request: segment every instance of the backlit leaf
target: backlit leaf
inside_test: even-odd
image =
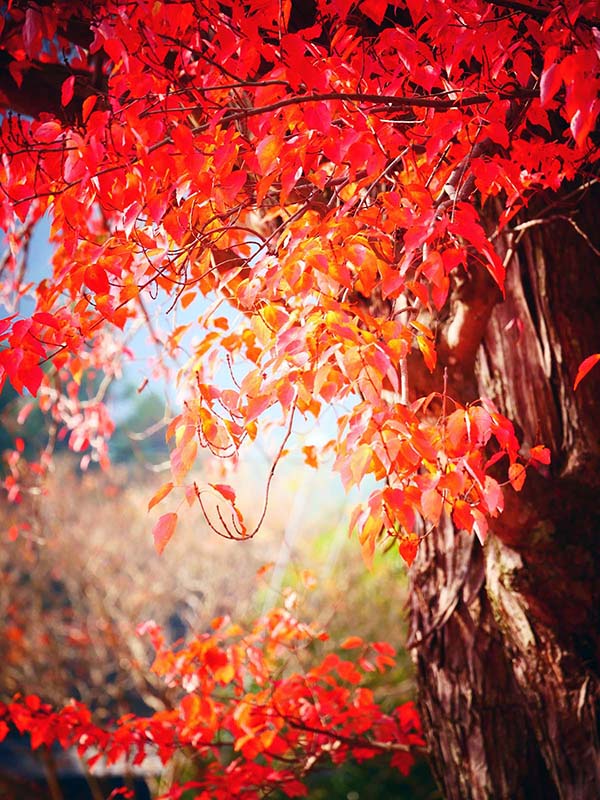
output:
[[[63,106],[67,106],[73,98],[75,81],[75,76],[71,75],[62,83],[61,90],[61,103]]]
[[[236,494],[234,490],[231,486],[223,484],[215,484],[211,483],[209,485],[230,503],[235,503],[236,498]]]
[[[576,390],[581,381],[600,360],[600,353],[596,353],[588,357],[580,364],[574,383],[573,389]]]
[[[161,516],[157,522],[153,530],[154,545],[158,554],[161,555],[172,536],[177,525],[178,517],[177,513],[171,512]]]
[[[532,448],[529,453],[529,457],[532,461],[536,461],[543,464],[548,465],[551,463],[551,454],[549,449],[541,445],[537,445]]]
[[[363,647],[364,643],[363,638],[356,636],[350,636],[345,639],[340,645],[340,649],[355,649]]]
[[[410,534],[407,536],[402,537],[399,541],[399,553],[408,566],[411,566],[418,552],[419,540],[418,536],[415,534]]]
[[[526,478],[526,468],[522,464],[514,463],[509,466],[508,472],[510,483],[515,491],[520,492],[523,486]]]
[[[157,491],[150,500],[148,504],[148,512],[170,493],[174,487],[174,484],[170,481],[163,484]]]

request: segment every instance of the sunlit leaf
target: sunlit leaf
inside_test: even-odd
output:
[[[163,484],[156,492],[150,500],[148,504],[148,512],[170,493],[174,487],[174,483],[170,481]]]
[[[174,533],[178,519],[177,513],[171,512],[161,516],[157,522],[153,530],[154,545],[158,554],[161,555]]]

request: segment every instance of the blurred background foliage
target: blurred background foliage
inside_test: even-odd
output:
[[[163,426],[164,402],[156,395],[127,386],[119,389],[122,414],[110,444],[112,465],[105,473],[95,466],[81,473],[78,460],[57,437],[53,463],[42,483],[25,492],[17,505],[1,500],[3,546],[0,552],[0,700],[7,701],[17,692],[38,694],[57,706],[74,697],[88,704],[102,723],[128,712],[143,713],[166,707],[169,690],[148,671],[152,655],[135,631],[139,622],[155,618],[173,642],[207,629],[212,618],[226,614],[243,623],[279,603],[292,592],[298,596],[299,616],[326,626],[332,638],[324,647],[333,648],[351,634],[370,641],[387,640],[398,649],[397,665],[385,674],[373,673],[371,686],[388,709],[413,697],[414,690],[410,658],[404,649],[407,579],[404,565],[395,551],[377,556],[372,572],[365,570],[356,540],[347,536],[348,503],[327,466],[317,471],[296,461],[281,464],[263,528],[255,540],[229,543],[212,534],[198,510],[184,512],[176,535],[161,558],[153,550],[150,532],[155,518],[169,508],[146,513],[148,500],[167,477],[159,473],[168,458]],[[432,800],[438,796],[425,763],[420,761],[407,779],[389,768],[386,758],[364,764],[324,767],[310,779],[310,800],[375,800],[381,798]],[[34,456],[49,443],[49,421],[35,408],[20,427],[15,420],[23,402],[6,388],[0,397],[0,448],[13,449],[16,434],[25,440],[25,455]],[[259,515],[269,461],[242,460],[233,479],[241,506],[251,517]],[[270,564],[259,579],[256,574],[265,563]]]

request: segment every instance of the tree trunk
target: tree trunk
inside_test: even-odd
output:
[[[600,562],[596,537],[600,515],[600,383],[598,371],[591,372],[574,394],[571,387],[580,361],[600,349],[600,234],[597,223],[600,194],[593,189],[530,211],[509,264],[505,299],[486,315],[474,364],[453,378],[458,386],[476,385],[478,396],[488,396],[517,426],[524,450],[541,442],[552,449],[552,464],[545,475],[531,467],[522,493],[505,488],[506,507],[483,548],[469,534],[456,532],[447,518],[423,543],[412,571],[410,642],[417,668],[421,707],[434,772],[446,798],[474,798],[597,800],[600,796],[599,718],[600,714]],[[566,219],[568,200],[581,202],[574,224]],[[452,359],[447,359],[451,382]]]

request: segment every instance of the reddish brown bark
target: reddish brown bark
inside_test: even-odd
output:
[[[472,373],[467,360],[453,382],[464,387],[476,382],[478,394],[488,396],[519,426],[525,449],[542,441],[553,450],[553,464],[545,475],[530,470],[522,493],[506,489],[507,507],[483,549],[465,533],[456,534],[448,520],[426,540],[412,570],[411,639],[420,687],[420,701],[434,771],[446,798],[506,798],[592,800],[600,796],[600,749],[598,733],[600,630],[600,561],[597,548],[600,435],[599,379],[596,373],[574,395],[571,383],[582,358],[600,349],[597,315],[600,304],[600,262],[595,219],[599,193],[581,193],[576,226],[557,216],[574,212],[573,206],[532,210],[528,220],[554,218],[524,228],[509,267],[505,300],[495,305],[484,331]],[[479,302],[487,309],[490,299],[483,294]]]

